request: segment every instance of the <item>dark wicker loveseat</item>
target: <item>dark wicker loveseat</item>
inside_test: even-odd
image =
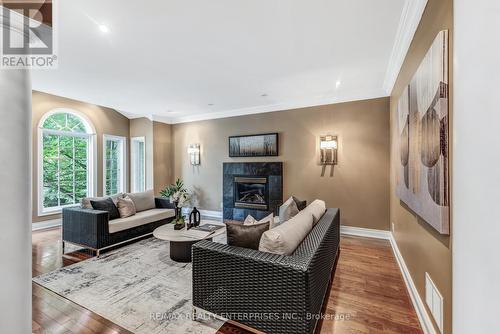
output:
[[[109,228],[109,213],[105,211],[96,210],[77,207],[63,208],[62,219],[62,229],[63,251],[64,254],[64,243],[69,242],[95,251],[98,257],[101,250],[127,242],[150,234],[158,227],[171,222],[175,218],[171,217],[119,231],[114,233],[110,233]],[[163,198],[155,198],[155,205],[156,209],[174,209],[174,205],[167,199]]]
[[[315,329],[329,284],[339,248],[340,226],[340,213],[338,209],[328,209],[316,225],[291,256],[277,255],[203,240],[193,246],[193,306],[227,319],[240,323],[269,334],[276,333],[313,333]]]

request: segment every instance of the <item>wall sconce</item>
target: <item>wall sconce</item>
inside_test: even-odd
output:
[[[191,165],[196,166],[196,165],[200,165],[200,145],[198,144],[192,144],[188,146],[188,150],[187,151],[189,155]]]
[[[320,165],[337,165],[337,160],[338,140],[337,136],[327,135],[323,136],[320,136]]]

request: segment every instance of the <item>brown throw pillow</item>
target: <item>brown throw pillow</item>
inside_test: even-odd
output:
[[[124,218],[132,216],[136,214],[136,210],[135,205],[132,199],[128,196],[124,197],[126,198],[118,198],[117,207],[121,218]]]
[[[244,225],[240,223],[236,222],[226,222],[227,244],[231,246],[235,246],[240,247],[258,250],[261,237],[263,233],[269,230],[270,224],[269,222],[258,224]]]

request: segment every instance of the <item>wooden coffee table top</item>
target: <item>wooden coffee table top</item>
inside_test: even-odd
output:
[[[202,219],[199,225],[211,224],[224,226],[225,227],[217,230],[211,234],[204,238],[196,238],[183,236],[182,233],[188,229],[185,227],[180,230],[174,230],[174,224],[167,224],[156,228],[153,232],[154,237],[162,240],[178,242],[190,242],[198,240],[209,239],[214,237],[225,233],[226,229],[225,224],[220,221],[204,219]]]

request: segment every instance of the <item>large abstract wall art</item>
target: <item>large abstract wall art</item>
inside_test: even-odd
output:
[[[449,234],[450,207],[449,162],[449,111],[448,58],[448,31],[441,31],[437,36],[411,81],[402,94],[398,102],[397,108],[398,144],[397,151],[399,156],[396,172],[396,195],[412,210],[424,220],[442,234]]]

